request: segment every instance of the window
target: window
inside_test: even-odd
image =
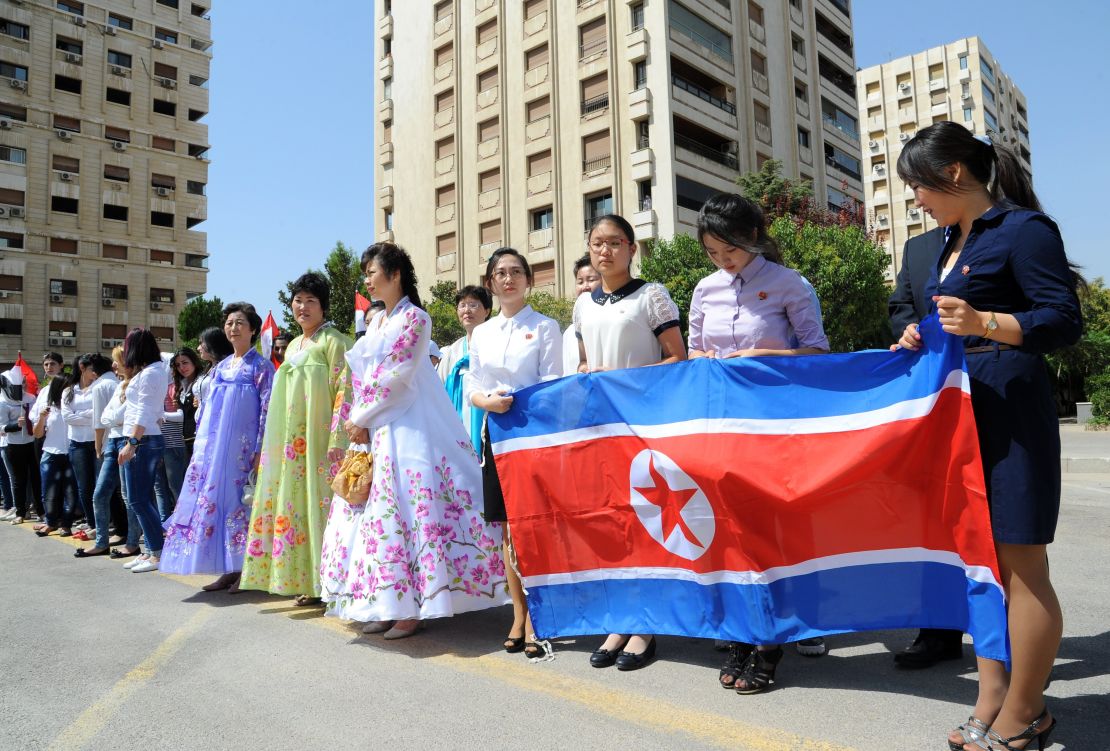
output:
[[[791,44],[793,52],[804,57],[806,53],[805,50],[805,43],[803,39],[797,35],[793,34],[791,36]]]
[[[127,91],[114,88],[108,87],[105,94],[106,101],[112,103],[130,107],[131,102],[131,93]]]
[[[553,228],[553,208],[550,206],[544,208],[536,210],[531,213],[531,231],[538,231]]]
[[[208,83],[208,79],[198,75],[190,74],[189,79],[189,84],[203,88],[207,88]]]
[[[553,287],[556,281],[554,261],[547,261],[534,264],[532,267],[534,283],[534,287]]]
[[[454,95],[453,88],[436,95],[435,105],[437,113],[445,112],[454,106]]]
[[[49,282],[50,295],[78,296],[78,282],[74,280],[52,279]]]
[[[0,204],[19,206],[25,206],[25,191],[7,188],[0,188]]]
[[[549,150],[527,156],[527,173],[528,177],[532,177],[550,172],[551,168],[552,158],[551,151]]]
[[[150,224],[154,226],[173,228],[174,224],[174,214],[165,212],[155,211],[150,211]]]
[[[172,152],[176,150],[176,143],[173,139],[157,136],[152,136],[151,141],[151,147],[157,149],[164,150]]]
[[[383,212],[384,220],[385,229],[391,231],[393,228],[393,212],[390,210],[386,210]]]
[[[187,193],[191,194],[205,196],[206,184],[198,181],[188,180],[187,183]]]
[[[161,188],[176,189],[176,178],[172,176],[157,174],[151,174],[151,188]]]
[[[650,129],[649,122],[645,119],[636,122],[637,132],[637,141],[636,145],[638,149],[650,148],[650,136],[649,138]]]
[[[479,228],[480,234],[479,240],[481,245],[500,244],[502,240],[501,222],[499,219],[481,224]]]
[[[113,284],[102,284],[102,299],[121,300],[127,300],[129,297],[127,285]]]
[[[797,131],[798,133],[798,145],[805,148],[810,148],[811,145],[810,140],[810,132],[804,128],[798,127]]]
[[[81,121],[77,118],[59,115],[55,114],[53,120],[53,125],[55,129],[64,130],[77,133],[81,132]]]
[[[607,193],[599,195],[587,197],[585,203],[585,213],[588,224],[598,217],[613,213],[613,208],[612,193]]]
[[[202,159],[207,158],[207,153],[210,147],[205,145],[197,144],[188,144],[187,152],[189,156]]]
[[[631,6],[631,27],[634,31],[643,28],[644,24],[644,5],[641,1]]]
[[[0,116],[25,123],[27,119],[27,112],[26,108],[7,103],[0,102]]]
[[[78,254],[78,243],[76,239],[57,238],[50,238],[49,245],[49,251],[53,253],[59,253],[73,255]]]
[[[76,94],[80,94],[82,89],[82,84],[81,80],[66,76],[56,74],[54,77],[54,88],[58,90]]]
[[[66,198],[58,196],[52,196],[51,201],[51,210],[56,212],[74,214],[78,214],[79,205],[77,199]]]
[[[133,30],[133,23],[132,19],[111,13],[108,16],[108,24],[122,29],[129,30]]]
[[[997,133],[999,132],[999,127],[996,118],[990,110],[984,109],[984,120],[988,129]]]
[[[127,324],[111,324],[105,323],[101,325],[101,332],[102,338],[121,341],[126,338],[128,332],[128,328]]]
[[[450,233],[436,238],[436,242],[437,256],[442,256],[456,252],[456,237],[454,233]]]
[[[581,92],[581,115],[585,115],[608,109],[609,105],[608,80],[608,74],[603,72],[580,82]]]
[[[16,164],[26,164],[26,151],[22,148],[0,145],[0,161]]]
[[[985,101],[994,104],[996,100],[993,91],[989,87],[984,85],[982,88],[983,96]]]
[[[176,103],[157,99],[152,99],[152,109],[154,113],[170,116],[176,116]]]
[[[479,143],[483,143],[499,137],[500,133],[499,119],[495,117],[478,124],[478,139]]]
[[[80,170],[80,159],[56,154],[52,158],[52,169],[56,171],[78,174]]]
[[[808,96],[807,85],[796,80],[794,90],[796,99],[803,103],[808,103]]]
[[[440,140],[436,144],[436,159],[442,159],[449,156],[453,156],[455,152],[455,145],[453,135]]]
[[[480,26],[477,30],[477,44],[480,45],[497,40],[497,19],[493,19]]]
[[[57,35],[55,45],[56,49],[65,52],[81,55],[83,52],[83,46],[80,41]]]
[[[965,122],[971,122],[973,118],[973,112],[972,108],[963,108],[963,118]]]
[[[668,7],[671,26],[686,37],[694,40],[697,45],[708,49],[714,54],[730,62],[733,60],[731,37],[675,0],[671,0]]]
[[[2,76],[17,80],[24,81],[28,81],[28,70],[26,67],[12,64],[7,62],[0,61],[0,76]]]
[[[748,4],[748,11],[749,23],[762,26],[764,25],[764,16],[763,9],[759,6],[750,2]]]
[[[188,110],[188,120],[192,122],[196,122],[202,119],[205,115],[209,114],[206,112],[190,108]]]
[[[22,234],[7,232],[0,232],[0,248],[20,249],[24,247],[24,239]]]
[[[477,84],[479,93],[485,92],[498,87],[499,77],[497,68],[493,68],[478,75]]]
[[[175,290],[168,288],[150,288],[149,298],[151,302],[168,303],[172,304],[175,300]],[[154,253],[165,253],[166,251],[152,251],[152,262]]]
[[[0,335],[5,335],[18,336],[22,335],[22,319],[0,318]]]
[[[111,259],[127,261],[128,259],[128,250],[126,246],[110,244],[103,244],[101,254],[102,257]]]
[[[549,116],[550,112],[550,99],[547,95],[526,104],[526,112],[527,122],[532,123]]]
[[[436,67],[452,62],[454,59],[454,52],[453,43],[448,43],[437,49],[434,54],[434,63]]]
[[[84,11],[83,3],[77,2],[73,0],[57,0],[56,5],[57,9],[77,15],[83,15]]]
[[[531,20],[547,10],[548,0],[525,0],[524,13],[524,17],[525,21]]]
[[[453,14],[453,2],[450,0],[446,0],[435,6],[435,21],[439,22],[451,17]]]
[[[154,62],[154,73],[156,77],[173,81],[177,81],[178,77],[178,69],[174,66],[159,62]]]
[[[387,77],[383,79],[381,87],[382,99],[384,101],[392,98],[392,77]]]
[[[531,71],[535,70],[548,63],[550,58],[548,45],[546,43],[525,52],[525,58],[526,70]]]
[[[968,70],[968,58],[967,54],[961,54],[958,58],[960,70]]]
[[[104,204],[102,208],[102,218],[120,221],[128,222],[128,207],[112,205],[113,204]]]
[[[604,52],[607,48],[606,20],[604,16],[579,27],[579,58],[583,59]]]
[[[156,264],[173,266],[174,260],[174,255],[173,251],[151,249],[149,253],[149,259],[151,263]],[[156,300],[162,302],[173,302],[173,293],[171,289],[168,293],[168,300]],[[156,291],[159,290],[151,289],[152,301]]]
[[[7,35],[19,39],[29,39],[29,26],[5,19],[0,19],[0,34]]]
[[[633,64],[634,89],[640,89],[646,86],[647,71],[646,70],[647,65],[646,61],[639,61]]]
[[[501,185],[500,169],[492,169],[480,174],[479,177],[479,192],[483,193],[489,191],[499,189]]]
[[[170,327],[150,326],[150,330],[156,340],[163,341],[173,341],[174,337],[174,328]]]
[[[583,166],[583,172],[589,172],[608,168],[611,164],[610,147],[610,135],[608,130],[586,136],[582,140]]]
[[[453,205],[456,200],[456,193],[455,186],[453,185],[444,186],[436,190],[436,204],[437,208],[444,208]]]
[[[179,8],[179,0],[156,0],[157,3],[164,6],[175,9]]]
[[[207,19],[209,10],[207,7],[200,5],[196,4],[192,4],[190,11],[192,15],[198,17]]]
[[[128,68],[132,68],[132,56],[129,54],[119,52],[112,50],[108,50],[107,55],[107,60],[109,64]]]
[[[154,34],[155,39],[173,44],[177,44],[178,38],[176,33],[156,26]]]
[[[0,275],[0,290],[16,292],[23,292],[23,276],[5,275]]]
[[[980,67],[983,78],[989,81],[993,84],[997,85],[995,75],[992,66],[984,59],[980,57]]]

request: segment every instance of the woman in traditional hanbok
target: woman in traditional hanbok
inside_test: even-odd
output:
[[[348,355],[352,376],[352,408],[344,426],[354,447],[369,450],[373,457],[373,477],[368,501],[356,505],[337,495],[332,502],[320,568],[323,593],[330,615],[367,622],[364,633],[384,632],[387,640],[412,636],[424,620],[501,605],[509,601],[499,525],[484,522],[480,467],[468,436],[428,360],[431,320],[421,308],[412,263],[405,251],[388,242],[371,246],[362,257],[368,291],[387,305]]]
[[[273,364],[252,348],[261,330],[262,322],[254,307],[248,303],[236,302],[224,307],[224,330],[234,352],[213,368],[208,393],[196,433],[193,454],[174,513],[165,525],[166,536],[160,568],[165,572],[184,574],[204,573],[221,575],[217,580],[203,587],[207,592],[231,587],[235,592],[243,563],[250,510],[242,504],[244,486],[258,462],[274,373]]]
[[[321,541],[331,500],[330,484],[348,443],[341,423],[350,407],[344,403],[349,374],[344,356],[353,342],[326,322],[330,293],[327,281],[319,274],[311,272],[301,276],[292,286],[292,311],[303,333],[289,344],[284,362],[274,379],[251,515],[240,588],[297,596],[298,606],[319,603],[320,587],[319,572]]]

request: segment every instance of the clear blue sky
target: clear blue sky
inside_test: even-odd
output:
[[[857,66],[868,67],[966,37],[979,35],[1003,69],[1027,97],[1035,189],[1047,212],[1059,222],[1070,258],[1082,265],[1088,278],[1102,276],[1110,282],[1110,252],[1106,252],[1110,234],[1104,200],[1106,182],[1110,175],[1110,154],[1103,143],[1110,117],[1110,65],[1106,37],[1110,29],[1110,4],[1100,0],[1070,0],[1049,4],[1027,0],[970,1],[966,0],[932,0],[913,4],[883,0],[852,0]]]
[[[263,318],[270,308],[281,324],[276,292],[310,266],[319,267],[338,239],[359,252],[371,242],[373,160],[372,56],[373,4],[370,0],[332,0],[310,4],[292,0],[235,0],[215,3],[212,21],[214,44],[210,83],[209,139],[212,144],[208,194],[208,220],[199,228],[208,231],[209,268],[208,293],[228,302],[241,299],[255,304]]]

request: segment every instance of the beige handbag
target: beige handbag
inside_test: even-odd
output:
[[[373,460],[370,452],[354,450],[347,450],[343,460],[331,483],[332,490],[350,504],[363,504],[368,500],[373,477]]]

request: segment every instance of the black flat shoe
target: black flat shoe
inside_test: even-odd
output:
[[[656,652],[656,640],[653,636],[645,650],[641,653],[633,653],[625,651],[621,651],[615,662],[617,669],[623,671],[637,670],[645,666],[654,659]]]
[[[120,547],[121,548],[112,548],[108,556],[112,559],[120,559],[133,557],[139,554],[139,550],[137,549],[133,551],[128,551],[124,548]]]
[[[894,661],[897,666],[907,669],[922,669],[930,667],[942,661],[961,659],[963,655],[962,642],[962,634],[956,631],[924,630],[911,645],[894,656]]]
[[[608,650],[600,648],[592,653],[589,660],[591,666],[597,668],[606,668],[614,665],[620,652],[620,649]]]
[[[77,549],[74,553],[74,558],[84,558],[108,555],[111,553],[108,549],[104,549],[97,552],[89,552],[85,549]]]

